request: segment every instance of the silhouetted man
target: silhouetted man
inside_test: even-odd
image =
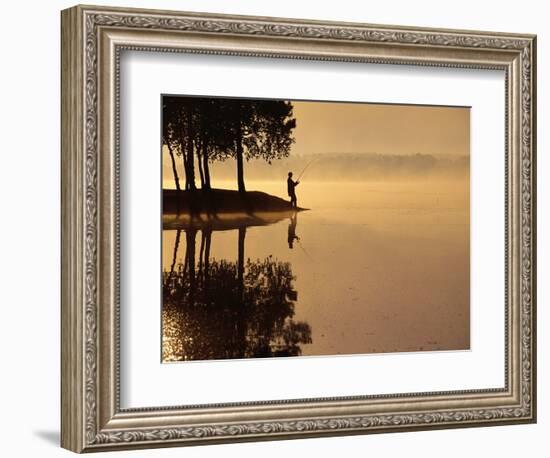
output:
[[[293,207],[296,208],[297,206],[297,199],[295,191],[295,187],[299,184],[299,181],[293,181],[292,179],[293,173],[289,171],[288,175],[287,184],[287,191],[290,198],[290,202]]]

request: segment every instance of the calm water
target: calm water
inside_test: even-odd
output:
[[[278,356],[321,355],[463,349],[469,348],[469,186],[467,179],[449,181],[390,181],[383,183],[326,183],[305,181],[297,188],[299,205],[311,209],[295,215],[262,215],[263,226],[235,220],[232,228],[225,230],[203,230],[163,229],[163,361],[170,361]],[[285,197],[287,183],[247,182],[247,188]],[[215,183],[216,187],[230,188],[233,184]]]

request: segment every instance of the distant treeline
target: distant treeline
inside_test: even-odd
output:
[[[257,160],[250,161],[248,167],[248,180],[285,180],[288,172],[292,171],[295,177],[299,176],[302,170],[307,167],[304,178],[310,180],[347,180],[354,181],[368,179],[414,177],[420,178],[424,176],[440,175],[445,176],[468,176],[470,168],[470,156],[462,156],[434,155],[428,154],[394,155],[371,153],[321,153],[309,155],[292,155],[270,164]],[[231,162],[221,162],[212,165],[218,179],[231,180],[235,178],[235,172]],[[165,174],[170,171],[165,169]]]

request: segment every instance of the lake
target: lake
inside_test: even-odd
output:
[[[263,225],[243,225],[236,221],[235,227],[222,230],[165,229],[162,234],[163,304],[163,362],[175,361],[236,358],[328,355],[469,349],[470,343],[470,264],[469,183],[467,178],[431,179],[398,179],[376,182],[303,182],[297,187],[298,205],[310,209],[294,214],[276,215]],[[286,181],[277,182],[247,182],[247,188],[286,198]],[[235,189],[233,183],[218,182],[214,187]]]

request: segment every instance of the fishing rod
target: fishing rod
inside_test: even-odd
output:
[[[313,162],[317,160],[317,158],[314,158],[306,165],[298,177],[296,181],[300,181],[301,178],[305,172]]]

